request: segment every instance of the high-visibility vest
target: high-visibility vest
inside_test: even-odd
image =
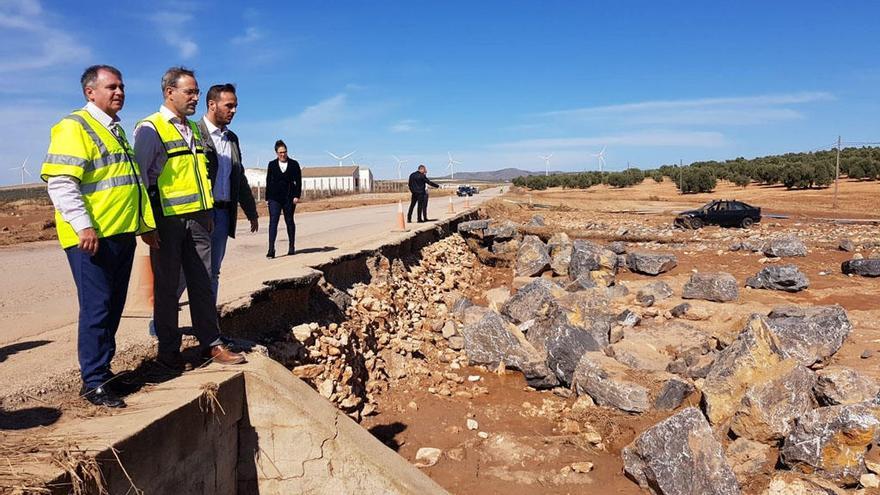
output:
[[[121,137],[117,138],[112,133],[85,110],[76,110],[52,127],[50,145],[41,169],[41,179],[47,182],[51,177],[68,176],[78,180],[82,199],[98,237],[102,238],[124,233],[141,234],[155,229],[155,223],[144,183],[133,151],[120,128]],[[60,212],[56,210],[55,219],[58,238],[63,248],[77,245],[79,241],[78,235],[71,225],[63,219]]]
[[[178,129],[159,112],[157,112],[145,118],[142,122],[150,122],[156,130],[163,143],[167,156],[166,161],[157,181],[162,210],[165,216],[171,216],[211,209],[214,205],[207,170],[207,161],[197,124],[187,119],[187,123],[192,131],[195,144],[194,151],[190,147]]]

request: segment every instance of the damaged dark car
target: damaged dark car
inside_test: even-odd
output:
[[[752,206],[741,201],[731,200],[714,200],[695,210],[684,211],[676,216],[674,226],[681,228],[699,229],[706,225],[716,225],[728,227],[737,227],[748,228],[761,220],[761,208]]]

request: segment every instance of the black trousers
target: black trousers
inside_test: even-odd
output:
[[[194,334],[204,349],[221,343],[218,316],[211,284],[211,233],[209,229],[213,216],[213,211],[203,211],[175,216],[165,217],[158,208],[153,208],[161,244],[160,249],[150,249],[151,262],[154,275],[154,319],[156,334],[159,341],[159,353],[167,355],[179,353],[181,343],[181,334],[179,330],[178,310],[180,275],[182,269],[189,296],[189,304]]]
[[[268,200],[268,205],[270,218],[269,223],[269,251],[274,253],[275,244],[280,217],[283,215],[289,244],[288,252],[293,252],[295,249],[295,237],[296,229],[294,216],[296,205],[291,202],[282,203],[272,200]]]
[[[423,193],[412,193],[411,201],[408,212],[407,219],[408,224],[412,222],[411,219],[413,210],[417,205],[417,217],[418,221],[427,221],[427,208],[428,196],[427,191]]]

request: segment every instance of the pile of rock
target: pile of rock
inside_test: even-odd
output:
[[[845,311],[839,306],[803,308],[779,307],[766,316],[754,315],[734,342],[719,351],[704,378],[696,381],[696,387],[702,396],[705,415],[698,409],[688,408],[642,433],[624,452],[626,474],[655,493],[739,493],[739,485],[760,472],[770,470],[777,462],[811,480],[810,476],[819,475],[818,486],[829,481],[841,486],[855,486],[867,472],[865,453],[880,430],[880,405],[875,401],[880,388],[873,380],[849,368],[833,366],[818,370],[837,352],[852,328]],[[737,463],[730,463],[711,427],[718,433],[737,438],[728,449],[739,452],[729,457]],[[746,458],[761,458],[759,463],[745,462],[741,451],[752,451]],[[775,460],[772,448],[779,445],[779,458]]]
[[[371,285],[357,285],[346,296],[345,319],[339,323],[307,323],[293,327],[287,336],[270,347],[271,354],[341,409],[356,419],[375,411],[374,394],[388,388],[390,382],[414,375],[429,380],[431,388],[448,396],[462,380],[458,375],[432,372],[422,364],[427,359],[437,359],[456,368],[468,364],[461,351],[464,344],[457,315],[462,315],[469,304],[466,296],[474,297],[482,293],[487,282],[482,267],[460,236],[451,236],[423,249],[418,263],[407,268],[399,259],[390,264],[386,258],[378,261]]]

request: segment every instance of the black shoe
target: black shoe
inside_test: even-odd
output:
[[[180,353],[179,352],[174,354],[158,354],[156,358],[156,363],[160,365],[166,371],[174,373],[180,373],[185,371],[185,364]]]
[[[125,402],[119,397],[105,387],[88,388],[84,384],[79,395],[94,405],[112,408],[122,408],[126,407]]]
[[[140,389],[141,385],[132,379],[132,375],[129,373],[119,375],[115,375],[102,386],[118,396],[126,396],[136,392]]]
[[[292,247],[288,250],[287,255],[294,255],[295,253],[295,248]]]
[[[273,250],[269,250],[266,255],[267,258],[273,259],[275,256],[275,251]]]
[[[411,219],[409,218],[408,217],[406,223],[412,223]]]

